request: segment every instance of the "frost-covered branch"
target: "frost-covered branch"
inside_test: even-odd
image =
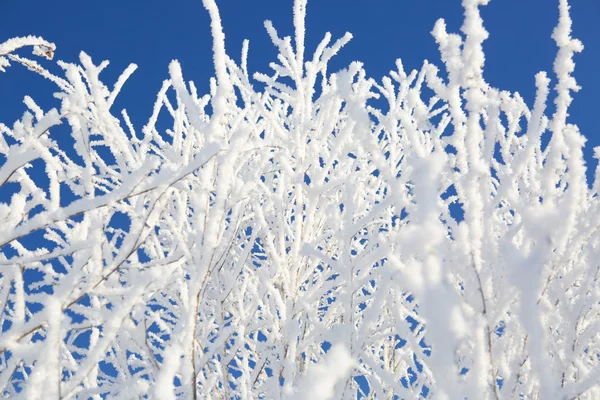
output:
[[[381,80],[369,78],[360,62],[332,74],[327,65],[351,38],[349,33],[334,42],[328,33],[310,56],[305,41],[306,0],[293,2],[294,36],[281,37],[270,20],[264,26],[279,54],[270,73],[248,73],[248,42],[244,42],[240,63],[228,54],[216,1],[203,0],[211,20],[215,75],[209,95],[199,96],[194,82],[186,81],[178,61],[171,62],[148,123],[137,131],[125,110],[113,115],[114,101],[137,66],[128,66],[110,90],[99,77],[108,62],[97,65],[83,52],[79,64],[57,63],[64,73],[59,75],[16,53],[30,45],[36,54],[52,58],[55,45],[35,37],[12,39],[0,45],[0,70],[13,61],[56,83],[57,108],[46,111],[26,96],[24,116],[9,126],[0,124],[0,310],[0,388],[4,397],[113,398],[415,398],[419,397],[484,399],[541,398],[597,398],[600,373],[600,278],[598,177],[588,185],[583,150],[585,139],[568,120],[572,92],[576,91],[573,56],[584,47],[572,37],[568,1],[559,1],[560,19],[553,35],[558,47],[553,115],[547,113],[552,78],[542,71],[535,76],[536,99],[531,109],[519,94],[493,88],[484,80],[484,43],[488,35],[479,11],[488,1],[464,0],[465,19],[460,34],[448,33],[443,19],[432,28],[445,70],[425,61],[419,70],[405,71],[401,61]]]

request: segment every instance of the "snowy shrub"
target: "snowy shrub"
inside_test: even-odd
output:
[[[247,71],[248,42],[238,63],[226,53],[219,14],[214,0],[202,0],[212,19],[215,76],[209,95],[199,96],[193,82],[185,81],[178,61],[172,62],[148,124],[136,131],[125,111],[113,115],[112,103],[135,66],[128,67],[111,89],[98,77],[108,63],[96,64],[82,52],[79,65],[57,62],[65,75],[57,76],[32,59],[18,55],[24,47],[33,47],[34,54],[52,59],[54,45],[36,37],[15,38],[0,44],[0,69],[6,70],[18,63],[57,84],[57,108],[45,111],[27,96],[28,111],[11,126],[0,125],[0,264],[1,284],[0,389],[5,398],[44,399],[68,398],[299,399],[401,398],[472,399],[600,399],[600,224],[599,179],[588,186],[582,150],[586,139],[567,120],[572,91],[577,91],[572,57],[583,45],[572,37],[567,0],[560,0],[560,20],[553,34],[559,50],[554,66],[555,110],[549,117],[546,108],[551,82],[544,71],[536,75],[537,97],[531,109],[518,94],[491,88],[483,78],[483,41],[488,37],[478,10],[488,0],[463,0],[465,16],[462,34],[448,34],[442,19],[432,29],[446,69],[425,62],[420,70],[405,71],[399,59],[391,74],[378,81],[367,77],[360,62],[333,73],[327,63],[351,38],[350,33],[334,42],[328,33],[310,58],[304,47],[306,0],[294,0],[295,38],[281,37],[269,21],[264,24],[279,55],[269,75]]]

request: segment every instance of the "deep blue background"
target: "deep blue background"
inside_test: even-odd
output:
[[[124,88],[113,109],[116,116],[124,106],[128,110],[138,131],[150,116],[155,96],[167,74],[169,60],[180,59],[185,80],[194,80],[201,93],[208,92],[208,78],[213,74],[209,20],[200,0],[141,1],[113,0],[0,0],[0,42],[11,37],[32,34],[41,36],[57,44],[56,58],[71,62],[77,61],[80,49],[90,54],[96,63],[107,58],[112,63],[102,76],[110,88],[120,73],[131,61],[140,66]],[[355,37],[335,59],[329,71],[334,71],[356,60],[364,62],[368,74],[378,80],[393,67],[396,58],[402,57],[406,69],[419,68],[425,58],[441,67],[436,45],[430,33],[436,19],[445,18],[450,32],[457,32],[462,22],[462,8],[459,0],[310,0],[308,4],[307,29],[307,55],[310,55],[326,31],[330,31],[335,39],[349,30]],[[534,98],[534,74],[543,69],[551,73],[556,47],[550,36],[558,18],[557,0],[494,0],[482,10],[490,38],[485,44],[487,59],[485,77],[495,87],[520,92],[531,106]],[[271,19],[281,36],[292,35],[292,0],[216,0],[220,7],[229,54],[238,61],[243,38],[250,38],[249,71],[269,72],[268,62],[274,60],[276,53],[263,27],[263,20]],[[593,74],[600,72],[600,0],[572,0],[572,17],[574,21],[574,36],[581,39],[586,47],[583,53],[576,56],[576,77],[583,90],[575,95],[569,123],[576,123],[589,140],[585,153],[591,165],[592,146],[600,145],[599,101],[600,79]],[[0,73],[0,122],[11,124],[23,111],[22,97],[27,93],[46,109],[60,104],[50,96],[55,89],[50,82],[14,66],[5,74]],[[51,62],[39,60],[53,71],[61,73]]]

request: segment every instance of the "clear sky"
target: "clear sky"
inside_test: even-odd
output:
[[[97,64],[106,58],[112,62],[103,75],[109,86],[129,63],[135,62],[140,67],[127,83],[115,105],[115,115],[123,106],[127,108],[138,130],[150,115],[155,96],[167,74],[169,61],[176,58],[181,62],[185,79],[194,80],[200,91],[208,91],[208,78],[213,75],[209,18],[200,0],[141,1],[123,0],[1,0],[0,5],[0,41],[16,36],[32,34],[41,36],[57,45],[56,58],[71,62],[76,61],[80,50],[87,52]],[[425,58],[441,67],[436,46],[430,32],[437,18],[446,18],[449,31],[457,32],[462,22],[462,8],[457,0],[309,0],[307,20],[307,52],[311,53],[326,31],[330,31],[335,39],[349,30],[355,37],[336,58],[329,70],[334,71],[355,60],[364,62],[368,74],[378,80],[392,68],[396,58],[402,58],[406,68],[419,68]],[[482,13],[491,38],[486,41],[486,79],[495,87],[520,92],[531,107],[534,95],[534,74],[541,70],[551,72],[556,48],[550,36],[558,18],[557,0],[492,0]],[[292,34],[292,0],[216,0],[220,7],[229,55],[238,60],[243,38],[250,39],[249,66],[250,71],[270,72],[267,63],[274,59],[276,53],[263,27],[263,20],[271,19],[281,36]],[[591,163],[592,146],[600,146],[599,100],[600,78],[593,75],[600,73],[600,0],[571,0],[574,36],[582,40],[586,48],[583,53],[576,55],[576,77],[583,90],[574,96],[570,122],[578,125],[589,141],[585,153]],[[22,97],[27,93],[46,108],[60,106],[51,96],[53,85],[15,65],[5,74],[0,74],[0,122],[11,124],[23,111]],[[40,59],[45,67],[53,64]]]

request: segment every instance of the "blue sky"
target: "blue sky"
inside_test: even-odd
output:
[[[136,128],[140,129],[150,115],[155,96],[167,74],[169,61],[176,58],[181,62],[185,79],[194,80],[200,91],[208,91],[208,78],[213,75],[209,20],[200,0],[142,1],[110,0],[95,1],[67,0],[1,0],[0,5],[0,41],[16,36],[32,34],[41,36],[57,44],[56,58],[71,62],[76,61],[80,50],[86,51],[97,63],[107,58],[112,63],[102,76],[109,86],[129,63],[134,62],[140,66],[121,93],[114,110],[116,115],[123,107],[128,109]],[[363,61],[368,74],[378,80],[392,68],[396,58],[402,58],[406,68],[418,68],[425,58],[441,67],[436,46],[430,32],[436,19],[442,17],[446,19],[449,31],[458,31],[462,21],[462,9],[458,0],[370,0],[368,7],[365,0],[313,0],[308,3],[307,30],[307,52],[311,52],[327,30],[336,38],[348,31],[355,37],[334,60],[330,72],[343,67],[353,60]],[[551,71],[556,49],[550,36],[557,20],[557,0],[493,0],[482,11],[490,37],[486,43],[486,79],[495,87],[520,92],[531,106],[534,94],[534,74],[541,70]],[[282,36],[292,34],[292,0],[216,0],[220,6],[229,54],[238,60],[243,38],[250,39],[249,67],[251,71],[268,72],[268,63],[277,55],[263,27],[263,20],[271,19]],[[583,53],[576,55],[576,77],[583,90],[574,96],[570,122],[576,123],[589,140],[585,153],[591,163],[592,146],[600,146],[600,124],[597,110],[600,79],[594,77],[600,63],[600,0],[577,0],[571,2],[575,37],[581,39],[586,47]],[[22,97],[28,93],[46,109],[60,104],[52,98],[52,84],[16,65],[0,77],[0,122],[11,124],[23,111]],[[41,61],[53,71],[60,72],[52,63]]]

